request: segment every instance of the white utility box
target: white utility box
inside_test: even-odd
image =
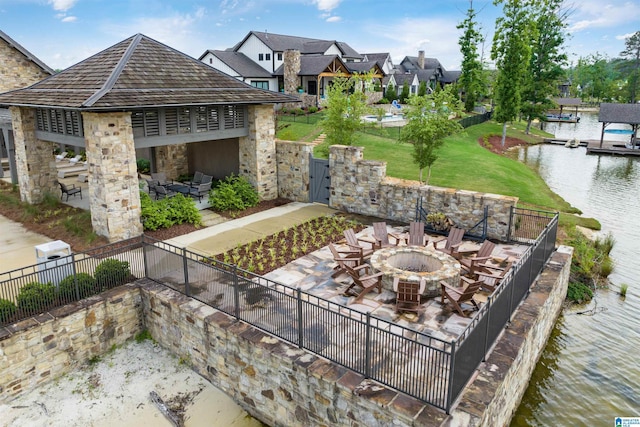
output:
[[[35,246],[37,267],[38,270],[39,282],[44,283],[50,282],[57,287],[61,280],[73,274],[73,268],[71,256],[71,250],[70,245],[60,240],[50,242]]]

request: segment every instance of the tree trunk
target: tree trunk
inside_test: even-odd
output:
[[[504,147],[506,140],[507,124],[506,120],[503,124],[502,137],[501,142],[501,146]]]
[[[527,121],[527,124],[525,130],[525,134],[529,135],[532,121],[533,120],[529,117]]]
[[[427,177],[425,184],[428,185],[429,183],[431,172],[431,166],[428,166],[428,170]]]
[[[419,182],[422,183],[423,169],[421,168],[419,172]]]

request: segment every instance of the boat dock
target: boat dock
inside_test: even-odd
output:
[[[640,147],[636,148],[626,148],[624,141],[603,141],[601,148],[600,145],[600,140],[588,139],[590,140],[581,140],[579,143],[580,146],[586,147],[586,154],[602,154],[626,156],[636,156],[640,157]],[[565,146],[570,140],[566,139],[552,138],[546,138],[542,141],[545,143]]]

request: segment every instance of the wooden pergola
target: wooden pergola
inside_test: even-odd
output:
[[[618,123],[627,124],[631,126],[631,134],[630,141],[633,148],[636,148],[637,140],[637,132],[640,125],[640,104],[629,104],[603,103],[600,106],[599,120],[602,124],[600,143],[600,147],[602,147],[606,127],[611,124]]]

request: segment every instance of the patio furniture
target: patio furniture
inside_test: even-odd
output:
[[[56,162],[57,161],[61,161],[67,157],[65,156],[69,153],[66,151],[64,151],[57,155],[55,155]]]
[[[154,187],[156,195],[156,200],[161,199],[168,197],[172,197],[178,193],[174,191],[169,189],[165,186],[159,185],[157,185]]]
[[[167,179],[166,174],[167,173],[161,172],[157,173],[151,173],[151,179],[156,180],[158,181],[160,186],[166,186],[172,184],[172,181]]]
[[[57,174],[58,178],[65,178],[71,176],[76,176],[83,172],[88,170],[88,169],[85,163],[84,165],[80,166],[61,168],[63,169],[58,169]]]
[[[369,274],[371,267],[367,264],[362,264],[362,268],[357,269],[349,267],[345,264],[344,268],[346,272],[352,279],[353,283],[346,288],[343,293],[349,296],[355,296],[354,300],[348,303],[354,302],[360,302],[364,297],[368,293],[377,288],[378,295],[381,293],[382,285],[382,279],[383,273],[381,272],[373,274]],[[355,295],[350,294],[351,290],[355,292]],[[361,272],[364,272],[365,276],[361,276]]]
[[[455,258],[459,258],[458,247],[462,244],[462,240],[465,232],[462,228],[453,227],[449,230],[448,237],[439,239],[433,241],[434,248],[440,251],[447,253]],[[445,242],[444,247],[438,247],[438,244],[443,241]]]
[[[513,261],[506,261],[499,265],[486,263],[481,265],[482,270],[476,270],[477,280],[481,282],[483,288],[491,292],[495,291],[495,290],[510,270],[513,264]]]
[[[82,160],[82,155],[77,155],[72,158],[68,159],[69,163],[73,164],[71,165],[75,165]]]
[[[159,181],[152,179],[148,179],[144,180],[146,181],[148,188],[148,192],[150,196],[153,193],[151,192],[155,193],[155,187],[159,185]]]
[[[461,267],[469,276],[475,278],[477,271],[483,268],[481,264],[492,258],[491,255],[496,246],[492,241],[485,240],[477,251],[457,251],[461,256],[459,260]],[[464,255],[475,252],[475,256],[468,257]]]
[[[398,245],[402,239],[403,241],[402,237],[388,231],[387,227],[386,222],[373,222],[373,236],[375,240],[375,244],[378,249],[384,248],[385,247],[398,246]],[[395,240],[395,243],[390,243],[389,237]]]
[[[75,187],[75,184],[67,185],[63,184],[62,182],[58,182],[59,185],[61,190],[61,201],[64,195],[66,195],[66,201],[68,201],[70,195],[75,196],[79,194],[82,200],[82,195],[80,187]]]
[[[451,304],[458,313],[464,317],[468,317],[462,308],[462,303],[471,303],[476,310],[479,310],[479,305],[474,299],[475,294],[479,291],[482,286],[482,281],[476,281],[463,277],[462,276],[460,282],[461,286],[456,288],[452,287],[444,281],[440,282],[442,292],[441,299],[441,304],[445,305],[445,299]]]
[[[203,175],[202,177],[201,184],[213,183],[212,182],[213,177],[209,175]]]
[[[196,187],[202,183],[203,173],[198,171],[197,170],[194,174],[193,180],[189,182],[189,185],[192,187]]]
[[[328,244],[329,248],[333,256],[333,260],[337,263],[333,270],[335,270],[331,277],[336,278],[342,274],[347,273],[346,268],[347,267],[357,271],[364,266],[360,250],[340,250],[330,243]]]
[[[199,200],[197,201],[202,201],[202,197],[206,196],[208,195],[211,188],[212,182],[207,182],[209,183],[205,183],[199,184],[197,188],[190,188],[188,193],[191,197],[196,198]]]
[[[424,229],[425,226],[423,222],[411,222],[410,225],[409,234],[407,238],[407,245],[412,246],[426,246],[429,241],[425,234]]]
[[[393,289],[396,293],[396,312],[406,311],[421,312],[422,310],[420,298],[426,287],[426,278],[421,278],[420,282],[400,280],[400,278],[395,277],[393,281]]]
[[[363,259],[369,259],[375,250],[375,242],[370,241],[365,239],[361,239],[357,238],[353,229],[346,229],[343,233],[346,240],[346,244],[352,249],[361,251],[361,255]],[[367,243],[371,247],[365,247],[360,244],[361,241]]]

